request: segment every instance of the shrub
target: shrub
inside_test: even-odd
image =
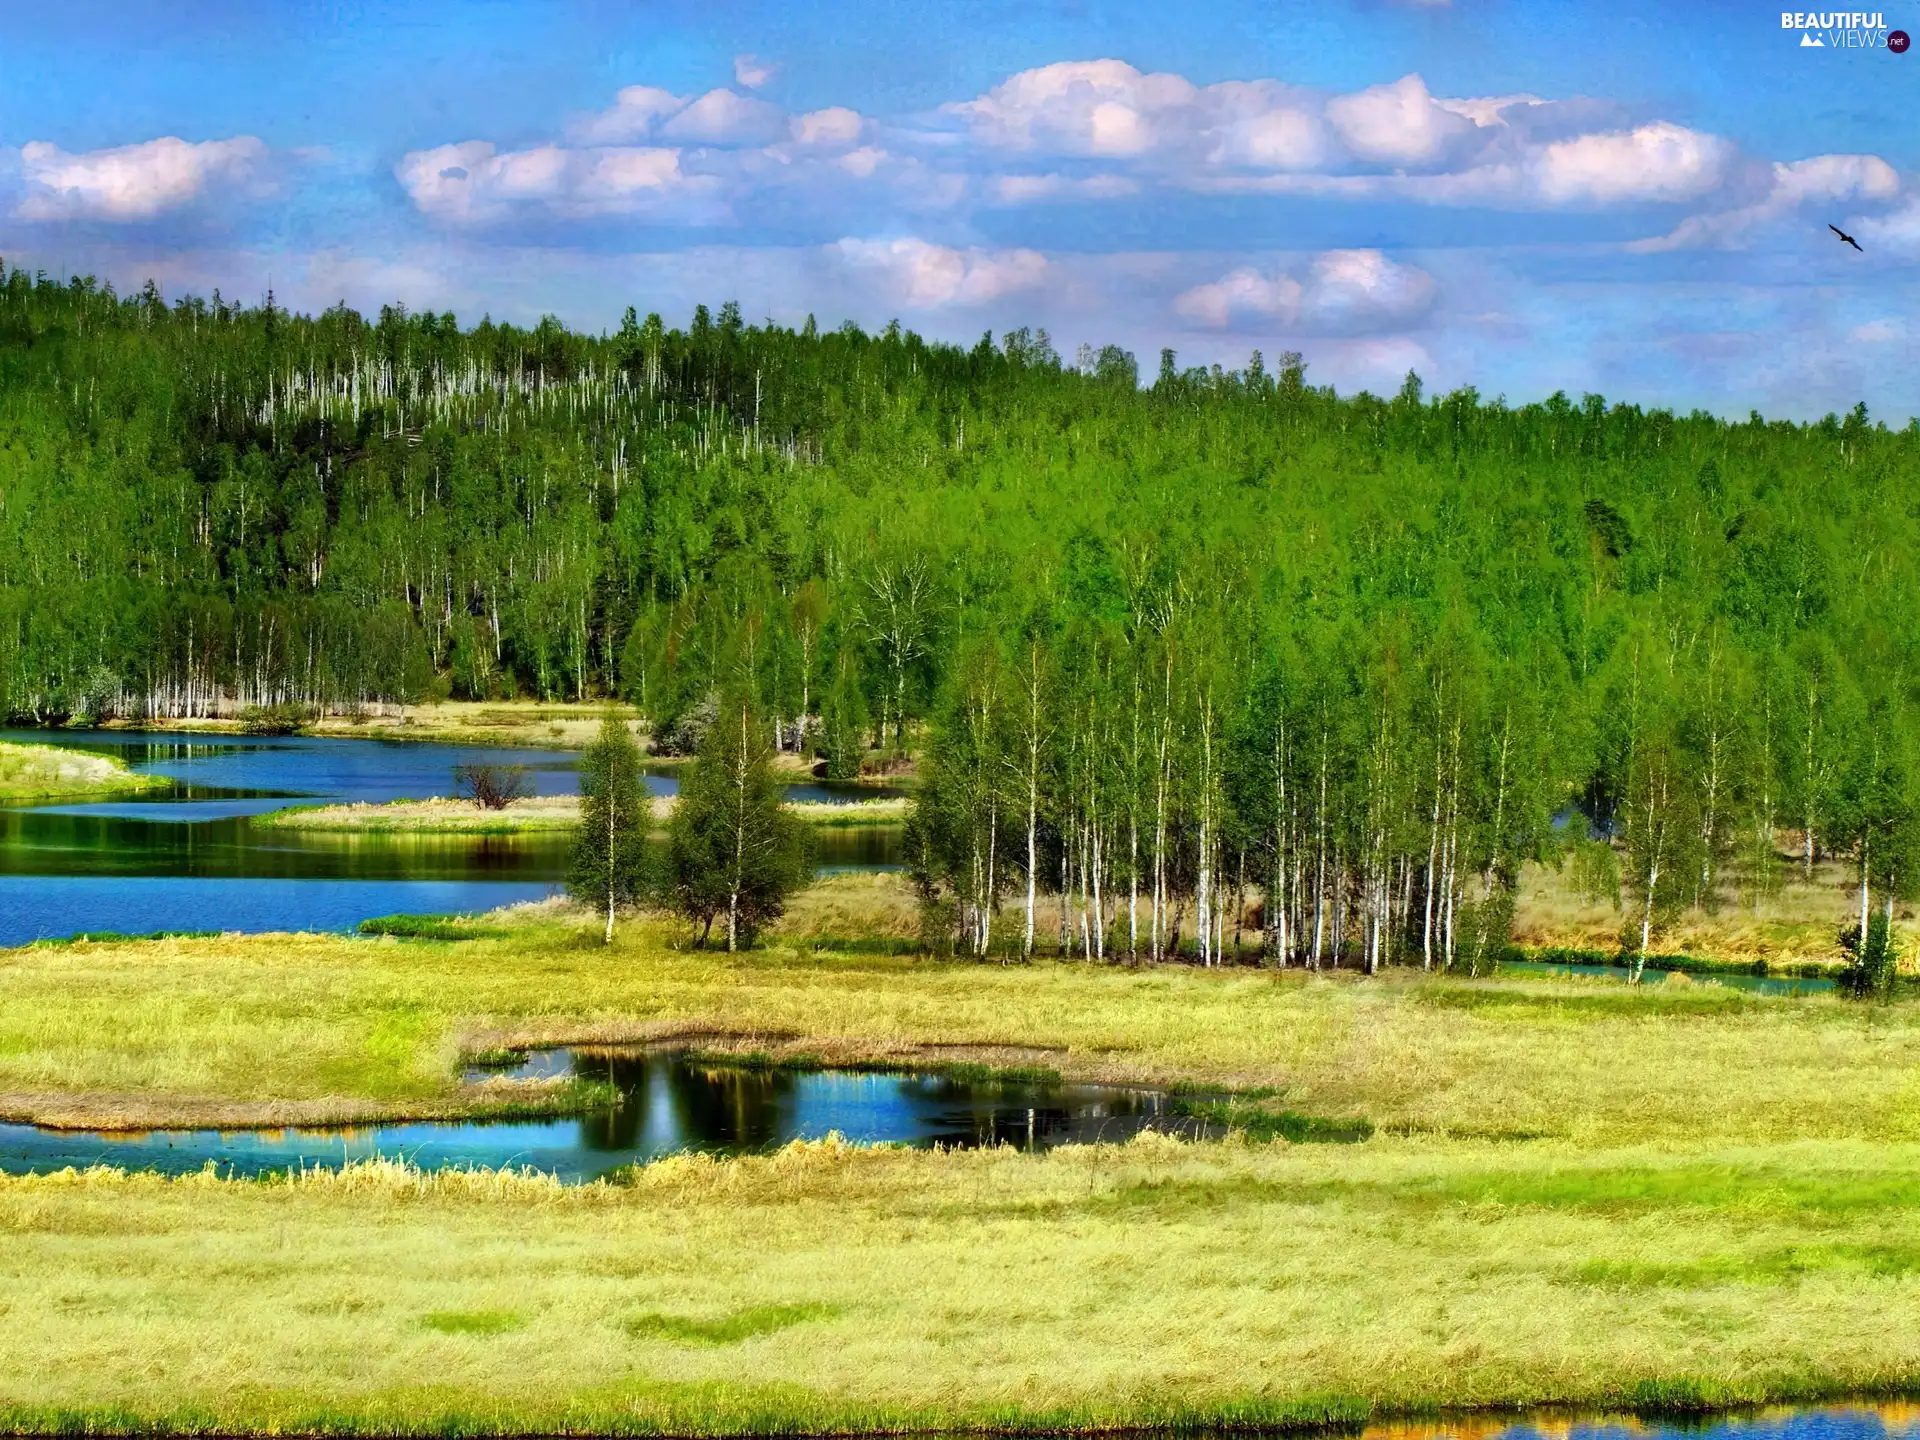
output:
[[[1898,970],[1898,947],[1886,914],[1882,912],[1870,916],[1864,947],[1857,925],[1844,927],[1838,937],[1840,946],[1849,957],[1849,962],[1838,977],[1837,986],[1844,992],[1858,999],[1884,999],[1891,993]]]
[[[470,764],[453,767],[456,796],[471,800],[482,809],[503,810],[516,800],[527,798],[533,794],[533,781],[525,766],[514,764]]]
[[[300,734],[313,720],[316,712],[311,707],[292,702],[284,702],[268,706],[250,706],[241,713],[238,724],[244,734],[265,736]]]

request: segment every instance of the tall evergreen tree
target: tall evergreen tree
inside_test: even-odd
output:
[[[680,914],[701,928],[700,944],[706,944],[716,920],[723,921],[728,952],[750,946],[760,929],[783,913],[787,898],[810,876],[809,834],[803,823],[783,808],[783,785],[774,770],[768,732],[745,693],[736,693],[723,700],[693,762],[682,774],[679,796],[669,823],[663,898]]]
[[[599,734],[583,753],[579,771],[582,794],[582,820],[575,838],[568,879],[569,893],[604,914],[604,943],[612,943],[616,909],[640,901],[644,891],[645,839],[652,811],[642,780],[640,752],[621,715],[610,708],[603,716]]]

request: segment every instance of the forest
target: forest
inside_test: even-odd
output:
[[[962,349],[904,332],[749,324],[731,303],[676,329],[632,309],[610,335],[336,307],[316,316],[36,275],[0,268],[0,705],[16,723],[50,725],[505,696],[630,701],[664,750],[691,750],[724,696],[746,698],[778,749],[817,755],[833,775],[911,767],[918,793],[907,849],[938,942],[973,955],[1268,957],[1285,964],[1477,966],[1503,943],[1520,866],[1551,857],[1593,892],[1625,895],[1623,946],[1643,953],[1666,918],[1767,893],[1789,868],[1840,857],[1858,878],[1858,943],[1884,943],[1896,902],[1920,886],[1920,774],[1913,727],[1920,655],[1920,426],[1890,429],[1860,408],[1810,424],[1686,414],[1561,395],[1518,406],[1465,389],[1429,398],[1414,375],[1390,398],[1313,386],[1299,354],[1198,370],[1164,350],[1152,380],[1117,346],[1057,355],[1045,332],[1018,331]]]

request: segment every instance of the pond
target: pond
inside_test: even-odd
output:
[[[340,833],[276,829],[253,823],[253,818],[295,803],[381,802],[450,793],[454,767],[467,764],[525,765],[537,794],[575,793],[575,753],[323,737],[245,737],[123,732],[0,732],[0,740],[69,746],[116,755],[136,770],[169,778],[168,789],[108,801],[0,808],[0,946],[84,933],[172,930],[347,930],[376,914],[477,911],[549,895],[564,877],[568,844],[565,834],[482,836]],[[820,827],[815,855],[822,870],[891,868],[900,860],[898,827]],[[788,787],[797,800],[864,798],[897,792],[808,781]],[[650,792],[671,795],[678,787],[670,770],[655,770],[645,778]]]
[[[1173,1098],[1161,1092],[1110,1086],[962,1078],[940,1074],[754,1068],[700,1060],[681,1050],[534,1051],[514,1070],[468,1072],[546,1078],[572,1075],[613,1085],[618,1103],[590,1115],[528,1121],[404,1123],[374,1126],[230,1131],[159,1131],[114,1135],[0,1124],[0,1173],[39,1173],[98,1164],[175,1174],[198,1171],[211,1161],[225,1174],[250,1176],[379,1157],[407,1160],[423,1169],[531,1167],[569,1182],[593,1180],[630,1165],[685,1151],[733,1154],[771,1150],[796,1139],[818,1139],[835,1132],[857,1142],[959,1147],[1008,1144],[1024,1149],[1126,1139],[1149,1127],[1195,1137],[1219,1130],[1180,1112]]]

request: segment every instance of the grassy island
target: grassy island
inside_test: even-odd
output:
[[[257,818],[255,823],[284,829],[373,833],[452,834],[504,834],[570,831],[578,824],[579,802],[577,795],[518,799],[499,809],[484,809],[471,802],[440,797],[422,800],[290,808]],[[873,800],[790,803],[789,811],[812,824],[833,828],[903,824],[907,814],[907,801],[881,797]],[[653,804],[655,822],[663,822],[672,809],[672,797],[656,797]]]
[[[134,773],[118,758],[63,747],[29,744],[0,743],[0,803],[63,799],[67,800],[102,798],[165,786],[166,781]]]

